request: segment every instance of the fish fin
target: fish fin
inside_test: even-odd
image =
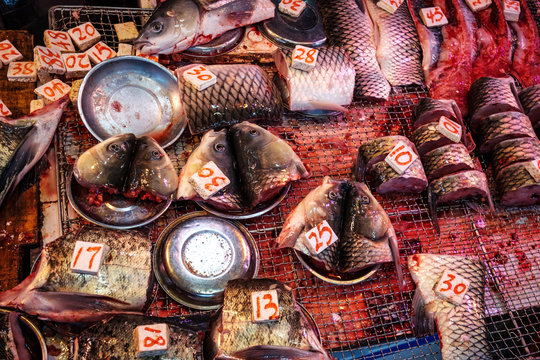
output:
[[[322,100],[310,100],[309,102],[308,100],[309,107],[310,108],[305,110],[325,110],[338,111],[344,113],[348,113],[349,109],[345,107],[328,101]]]
[[[298,238],[305,226],[305,210],[303,204],[303,199],[302,202],[296,206],[296,207],[293,211],[287,218],[278,237],[275,240],[274,245],[279,249],[287,247],[294,247],[298,239]]]
[[[427,320],[425,316],[425,304],[421,292],[417,289],[414,294],[412,301],[413,319],[413,331],[416,337],[420,337],[425,336],[427,332]]]
[[[399,249],[397,241],[397,236],[393,228],[390,228],[388,239],[392,255],[396,269],[398,281],[399,286],[401,290],[405,290],[405,285],[403,277],[403,273],[402,271],[400,258]]]
[[[440,235],[440,227],[438,222],[437,213],[436,197],[433,193],[431,188],[428,188],[428,201],[429,207],[433,221],[434,225],[438,235]]]
[[[360,151],[359,150],[356,158],[355,167],[353,170],[353,173],[357,181],[365,182],[366,165],[363,160],[363,158],[360,153]]]

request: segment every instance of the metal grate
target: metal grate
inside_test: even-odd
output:
[[[428,211],[426,196],[376,196],[391,218],[398,235],[407,289],[399,292],[393,264],[385,264],[371,279],[353,286],[336,286],[321,281],[304,269],[290,250],[274,250],[272,242],[279,233],[288,213],[327,175],[337,178],[352,177],[352,165],[359,145],[365,140],[387,135],[410,135],[412,110],[418,99],[429,95],[425,87],[395,87],[389,100],[385,103],[355,102],[347,115],[316,119],[305,118],[294,114],[286,114],[282,122],[265,125],[290,143],[312,173],[312,178],[294,183],[287,197],[277,208],[258,218],[241,221],[253,235],[259,247],[261,258],[259,277],[277,278],[295,289],[297,297],[314,317],[320,329],[324,345],[338,359],[413,359],[440,358],[440,345],[436,337],[414,338],[411,329],[411,306],[414,287],[406,265],[407,255],[422,252],[482,257],[488,265],[487,314],[488,329],[494,358],[540,357],[538,325],[540,321],[540,256],[538,247],[540,243],[540,207],[508,210],[497,206],[495,213],[488,213],[487,207],[474,205],[464,202],[440,208],[438,212],[442,235],[437,235]],[[81,223],[68,204],[65,189],[66,177],[79,154],[97,142],[84,127],[76,111],[71,108],[65,114],[59,129],[56,145],[57,150],[60,203],[63,230],[68,231]],[[110,46],[117,46],[112,23],[133,20],[140,26],[141,18],[149,14],[148,10],[131,9],[56,7],[50,10],[50,26],[54,29],[63,30],[91,20]],[[165,316],[194,312],[176,303],[156,286],[153,302],[148,311],[150,315]],[[161,218],[147,227],[154,242],[166,225],[181,215],[196,210],[197,206],[190,202],[176,202]],[[201,138],[184,133],[177,143],[166,149],[178,171]],[[482,161],[493,187],[494,182],[488,162]]]

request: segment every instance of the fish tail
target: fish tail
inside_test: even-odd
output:
[[[431,215],[433,222],[434,225],[438,235],[440,235],[440,227],[438,221],[437,214],[436,195],[433,194],[431,187],[429,187],[428,192],[428,202]]]
[[[390,235],[388,239],[392,256],[394,261],[397,274],[398,282],[399,286],[401,290],[404,290],[405,286],[403,277],[403,273],[402,271],[400,258],[399,249],[397,241],[397,237],[394,230],[391,227],[390,231]]]

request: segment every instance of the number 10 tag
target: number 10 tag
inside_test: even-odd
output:
[[[338,237],[330,226],[326,220],[324,220],[315,227],[308,231],[305,235],[307,239],[307,246],[310,252],[314,255],[316,255],[320,253],[337,241]]]
[[[398,174],[403,174],[419,156],[407,145],[403,142],[400,141],[392,150],[386,157],[385,160]]]
[[[278,297],[277,290],[267,290],[265,291],[251,292],[252,312],[252,322],[258,322],[276,320],[279,318],[279,302]]]
[[[446,269],[443,273],[441,278],[435,288],[435,293],[439,296],[457,305],[461,304],[470,284],[468,280],[457,274]]]

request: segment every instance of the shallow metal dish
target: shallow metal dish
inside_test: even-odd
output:
[[[147,224],[155,220],[167,210],[172,202],[174,194],[167,200],[159,203],[145,200],[127,198],[120,194],[103,193],[103,204],[98,207],[94,205],[89,205],[87,199],[88,189],[82,186],[76,181],[72,171],[68,178],[66,190],[69,201],[74,210],[83,218],[93,223],[104,227],[123,230],[139,227]]]
[[[335,275],[323,270],[316,267],[312,265],[309,256],[295,249],[293,249],[296,256],[304,267],[308,270],[314,275],[320,279],[327,282],[338,285],[352,285],[363,281],[369,278],[380,268],[381,264],[376,264],[365,268],[357,272],[346,274]]]
[[[222,306],[224,289],[229,280],[240,278],[249,279],[256,277],[259,266],[259,253],[255,240],[243,225],[237,222],[216,217],[201,211],[187,214],[177,219],[166,227],[158,238],[153,256],[153,267],[156,278],[166,293],[178,302],[191,308],[202,310],[209,310],[216,309]]]
[[[26,341],[26,347],[30,353],[32,360],[47,360],[48,357],[46,343],[44,338],[35,323],[24,316],[19,316],[21,328],[24,337]],[[0,316],[6,316],[12,311],[4,309],[0,309]],[[2,349],[0,349],[0,356],[6,356],[6,354],[2,353]]]
[[[268,212],[273,209],[283,201],[291,187],[291,183],[288,183],[278,194],[276,197],[268,201],[259,204],[254,208],[250,210],[240,211],[235,211],[225,212],[224,210],[215,208],[208,204],[201,201],[195,201],[199,206],[206,211],[214,215],[225,218],[235,220],[248,219],[260,216]]]
[[[242,41],[245,35],[245,27],[233,29],[228,31],[222,35],[205,44],[195,46],[183,51],[182,55],[186,55],[190,57],[201,58],[213,57],[225,54],[235,49]]]
[[[92,135],[101,141],[116,135],[126,133],[132,133],[139,137],[145,135],[151,136],[164,148],[174,143],[184,130],[187,120],[183,113],[179,89],[176,77],[166,68],[154,61],[138,56],[124,56],[104,61],[91,69],[82,82],[78,95],[78,110],[85,125]]]

